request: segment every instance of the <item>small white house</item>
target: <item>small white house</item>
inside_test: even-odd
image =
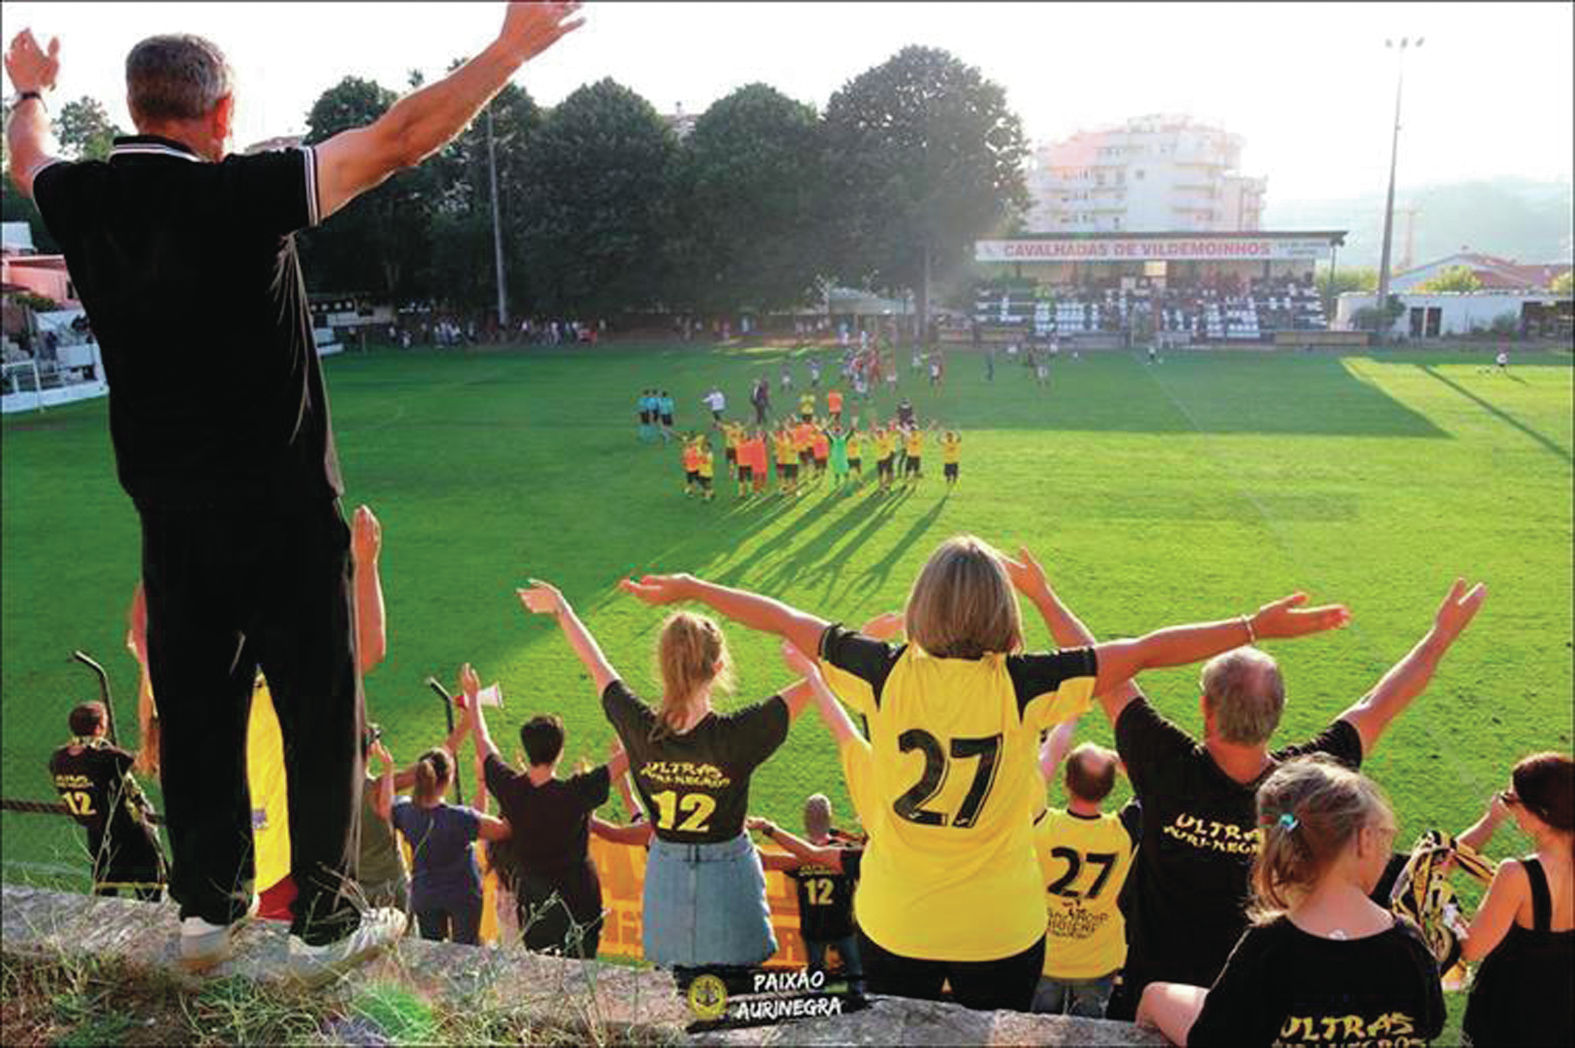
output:
[[[1513,325],[1512,331],[1520,332],[1523,322],[1534,325],[1543,312],[1571,296],[1544,292],[1495,291],[1417,293],[1396,291],[1392,294],[1407,307],[1390,328],[1390,334],[1402,334],[1414,339],[1459,336],[1491,329],[1496,322]],[[1345,292],[1338,297],[1334,326],[1335,330],[1356,330],[1355,315],[1364,308],[1376,308],[1377,294],[1372,292]]]

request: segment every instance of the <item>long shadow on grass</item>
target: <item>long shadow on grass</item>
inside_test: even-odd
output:
[[[839,567],[852,553],[863,539],[868,537],[891,515],[907,496],[907,489],[896,495],[880,497],[873,488],[863,497],[851,502],[842,513],[828,520],[819,531],[806,537],[792,554],[780,560],[758,583],[767,593],[789,582],[807,582],[835,565]],[[852,531],[862,520],[864,526],[855,539],[838,547],[840,537]]]
[[[1422,365],[1420,370],[1478,405],[1502,421],[1523,433],[1568,464],[1572,464],[1572,455],[1570,451],[1496,406],[1441,374],[1431,365]]]
[[[878,589],[885,581],[901,557],[913,543],[926,533],[944,508],[945,499],[938,499],[931,509],[915,520],[908,530],[889,544],[886,554],[849,583],[839,598],[830,604],[840,605],[849,595],[855,587],[864,587],[870,590]]]

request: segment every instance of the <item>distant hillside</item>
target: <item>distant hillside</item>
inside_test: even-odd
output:
[[[1415,205],[1413,263],[1419,264],[1451,254],[1463,247],[1525,262],[1569,260],[1575,252],[1573,232],[1575,185],[1514,179],[1494,180],[1397,187],[1392,256],[1397,269],[1405,254],[1406,208]],[[1384,195],[1382,188],[1370,194],[1331,200],[1275,200],[1271,181],[1263,219],[1264,229],[1350,229],[1346,247],[1339,252],[1338,265],[1377,267],[1380,257]]]

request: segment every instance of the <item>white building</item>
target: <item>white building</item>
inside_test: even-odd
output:
[[[1396,318],[1390,332],[1416,339],[1463,336],[1490,331],[1498,324],[1506,335],[1553,325],[1556,315],[1569,316],[1571,296],[1542,292],[1506,290],[1472,292],[1394,292],[1405,309]],[[1378,295],[1372,292],[1349,292],[1339,295],[1334,326],[1336,330],[1356,330],[1357,311],[1376,308]]]
[[[1027,218],[1031,233],[1116,232],[1236,232],[1259,230],[1267,179],[1239,175],[1242,137],[1179,115],[1151,115],[1131,119],[1119,128],[1080,132],[1065,141],[1038,146],[1027,178],[1033,202]]]

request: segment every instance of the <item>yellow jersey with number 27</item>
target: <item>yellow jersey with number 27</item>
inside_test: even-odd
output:
[[[1047,916],[1031,826],[1042,781],[1036,770],[1039,731],[1082,714],[1091,704],[1097,664],[1092,649],[1075,649],[1049,654],[990,654],[978,659],[936,658],[914,645],[893,646],[832,625],[821,638],[820,665],[831,688],[868,722],[872,760],[855,796],[869,839],[854,905],[862,930],[887,951],[917,959],[985,962],[1022,953],[1046,933]]]

